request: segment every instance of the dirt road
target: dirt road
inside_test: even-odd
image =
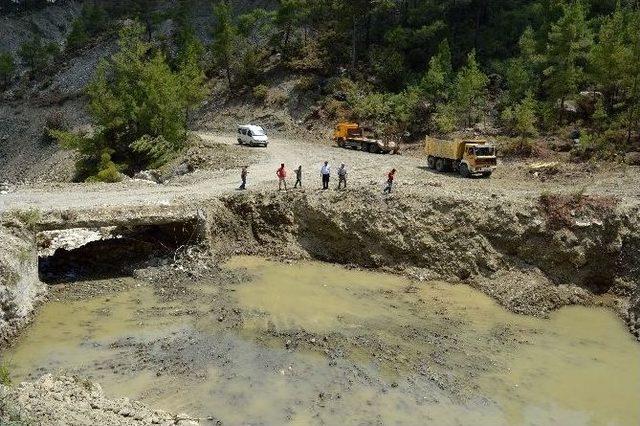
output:
[[[565,173],[543,182],[524,170],[524,165],[500,167],[491,179],[463,179],[454,174],[438,174],[426,168],[424,160],[420,155],[379,155],[337,148],[331,145],[274,138],[267,149],[238,146],[234,136],[199,132],[206,145],[224,144],[232,146],[240,158],[250,152],[257,153],[257,160],[250,166],[248,189],[277,188],[275,172],[280,163],[285,163],[289,172],[290,186],[295,181],[293,169],[299,165],[303,165],[305,189],[319,190],[320,184],[319,170],[324,160],[329,161],[334,171],[332,188],[337,185],[336,169],[343,161],[349,169],[349,185],[353,187],[369,187],[382,189],[388,169],[397,168],[397,190],[407,193],[427,191],[439,192],[454,197],[470,197],[503,195],[519,197],[535,196],[543,191],[575,191],[584,189],[588,192],[612,194],[622,198],[640,196],[640,178],[636,168],[605,169],[581,175]],[[161,185],[143,181],[133,180],[115,184],[45,184],[18,186],[0,197],[0,212],[13,209],[37,208],[43,211],[74,208],[81,209],[116,206],[166,205],[188,201],[201,201],[235,190],[239,184],[239,170],[225,170],[224,165],[211,164],[208,170],[200,170]]]

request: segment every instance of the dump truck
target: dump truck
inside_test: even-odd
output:
[[[384,141],[377,139],[373,139],[365,136],[363,127],[356,123],[348,123],[344,122],[338,124],[335,130],[333,140],[338,146],[343,148],[354,149],[375,153],[397,153],[398,149],[398,143],[391,141]]]
[[[433,138],[427,137],[425,144],[425,150],[427,157],[427,164],[430,169],[434,169],[439,172],[452,171],[457,172],[464,177],[470,177],[474,175],[480,175],[484,177],[489,177],[496,168],[497,162],[495,146],[487,141],[478,139],[468,139],[440,140]]]

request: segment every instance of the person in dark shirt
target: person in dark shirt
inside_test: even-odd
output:
[[[299,185],[302,189],[302,166],[300,165],[296,170],[295,168],[296,181],[294,187],[295,188],[297,188]]]
[[[241,170],[241,180],[242,182],[239,188],[239,190],[244,190],[246,189],[246,185],[248,172],[248,166],[243,166]]]

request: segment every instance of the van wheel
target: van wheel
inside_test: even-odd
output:
[[[459,172],[462,177],[465,178],[469,178],[471,174],[469,170],[468,165],[463,163],[464,164],[460,164],[459,168]]]
[[[435,158],[432,156],[428,156],[427,163],[428,168],[433,169],[435,169]]]
[[[438,172],[444,172],[445,170],[445,163],[443,159],[442,158],[438,158],[435,163],[435,167]]]

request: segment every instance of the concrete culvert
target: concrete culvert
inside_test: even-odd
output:
[[[198,224],[196,220],[158,225],[149,225],[130,227],[114,227],[91,229],[81,228],[56,231],[48,231],[39,233],[37,238],[39,251],[38,272],[41,281],[52,284],[86,280],[129,276],[137,269],[171,263],[179,250],[183,247],[197,243],[199,239]]]

